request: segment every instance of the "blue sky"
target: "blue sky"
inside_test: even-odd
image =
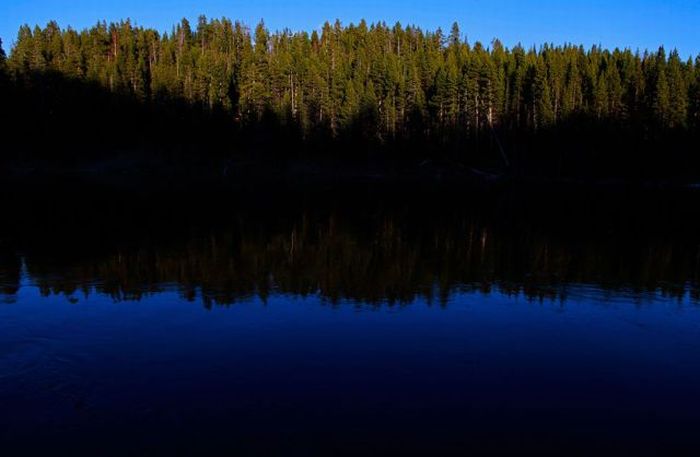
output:
[[[539,0],[386,0],[344,0],[201,0],[197,2],[150,0],[2,0],[0,7],[0,37],[6,50],[10,48],[19,26],[24,23],[44,25],[48,20],[56,19],[62,27],[70,25],[78,29],[93,25],[98,19],[115,20],[129,17],[138,24],[166,31],[184,16],[195,21],[199,14],[215,17],[226,16],[253,25],[263,18],[270,29],[314,30],[326,20],[339,19],[345,23],[355,22],[364,17],[370,22],[381,20],[391,24],[400,21],[403,25],[414,24],[429,29],[442,28],[447,31],[455,20],[459,23],[462,31],[472,42],[478,40],[487,43],[497,36],[509,47],[519,42],[525,45],[568,42],[587,45],[600,44],[606,47],[628,47],[634,49],[655,49],[663,43],[668,49],[676,47],[684,57],[700,55],[700,0]]]

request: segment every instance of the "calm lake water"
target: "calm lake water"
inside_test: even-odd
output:
[[[547,218],[519,200],[436,204],[431,198],[415,204],[396,204],[405,199],[378,199],[370,192],[359,198],[265,200],[228,206],[198,211],[128,212],[110,205],[108,210],[52,214],[53,226],[14,218],[6,224],[0,244],[0,439],[4,455],[357,455],[527,454],[586,455],[697,455],[700,449],[700,307],[698,277],[700,232],[680,212],[676,218],[632,211],[617,219],[615,206],[593,216],[581,205],[575,218],[557,213]]]

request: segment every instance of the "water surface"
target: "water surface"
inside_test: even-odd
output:
[[[215,221],[189,217],[174,225],[162,213],[148,222],[132,213],[105,220],[92,212],[85,223],[62,217],[59,230],[12,221],[4,231],[0,269],[0,439],[10,455],[43,455],[47,452],[80,455],[350,455],[502,453],[589,455],[693,455],[700,447],[700,308],[697,285],[698,241],[692,226],[681,228],[668,218],[633,233],[619,221],[513,216],[504,204],[435,205],[403,206],[385,201],[353,205],[341,197],[328,204],[302,198],[297,205],[252,204],[226,208]]]

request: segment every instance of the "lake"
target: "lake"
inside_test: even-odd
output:
[[[234,190],[224,196],[194,192],[138,198],[88,193],[41,192],[9,201],[0,238],[0,438],[6,455],[401,455],[490,454],[585,455],[696,455],[700,448],[700,234],[694,195],[607,193],[492,190],[487,195],[361,185],[337,190]]]

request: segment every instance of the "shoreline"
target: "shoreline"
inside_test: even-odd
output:
[[[313,186],[392,185],[485,190],[495,187],[588,190],[617,192],[622,191],[700,191],[700,180],[671,178],[638,178],[608,176],[586,177],[564,176],[540,176],[524,174],[505,169],[481,169],[453,162],[432,160],[395,162],[384,161],[294,160],[196,159],[190,160],[138,159],[124,155],[117,158],[62,166],[45,161],[6,165],[0,169],[0,176],[5,186],[17,186],[64,183],[71,187],[77,185],[104,187],[108,189],[141,191],[186,189],[194,185],[206,187],[239,188],[254,188],[258,186]]]

